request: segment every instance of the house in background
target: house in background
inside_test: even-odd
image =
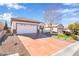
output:
[[[64,26],[62,24],[58,24],[57,27],[57,31],[58,33],[62,33],[64,30]]]
[[[6,33],[5,29],[4,31],[5,24],[1,22],[0,23],[0,41],[2,41],[2,39]]]
[[[61,24],[52,24],[51,28],[47,23],[44,27],[44,30],[48,32],[51,30],[52,30],[52,32],[62,33],[63,29],[64,31],[64,26]]]
[[[0,23],[0,31],[4,30],[5,24],[1,22]]]
[[[14,33],[19,34],[23,34],[36,33],[38,32],[39,28],[40,25],[38,25],[42,22],[32,20],[30,19],[18,18],[11,18],[12,22],[11,20],[11,32]]]
[[[66,27],[65,26],[64,31],[71,32],[71,30]]]

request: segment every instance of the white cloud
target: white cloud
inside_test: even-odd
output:
[[[71,18],[64,18],[62,21],[62,23],[66,26],[68,26],[70,24],[79,22],[79,17],[73,17]]]
[[[65,20],[66,24],[68,23],[72,23],[79,22],[79,17],[74,17],[70,18],[64,18],[63,20],[63,24],[64,22]]]
[[[22,5],[15,3],[0,3],[0,6],[4,6],[8,8],[9,9],[13,8],[17,10],[22,9],[26,9],[26,7]]]
[[[79,20],[79,16],[78,18],[74,17],[72,18],[71,18],[68,20],[74,21],[78,21]]]
[[[68,19],[72,22],[70,23],[75,23],[79,22],[79,17],[78,18],[74,18]]]
[[[0,14],[0,21],[3,21],[5,23],[6,20],[8,25],[9,27],[11,23],[11,17],[16,17],[11,14],[13,13],[2,13],[4,14]]]
[[[79,17],[79,14],[75,11],[78,11],[79,9],[79,8],[74,8],[70,9],[63,9],[62,12],[62,17],[64,18],[68,18]]]
[[[4,20],[8,20],[12,17],[12,13],[5,13],[4,12],[3,17]]]
[[[67,18],[74,17],[79,17],[79,14],[77,13],[71,12],[73,13],[65,13],[61,16],[65,17],[69,17]]]
[[[63,9],[62,12],[63,13],[75,13],[73,12],[79,11],[79,8],[65,8],[67,9]],[[64,5],[73,6],[79,6],[79,3],[64,3]]]
[[[79,3],[63,3],[63,5],[67,5],[74,6],[78,6],[79,4]]]
[[[11,14],[13,13],[2,13],[4,14],[0,14],[0,20],[8,20],[9,21],[11,17],[15,17]]]
[[[63,3],[63,5],[71,5],[76,3]]]
[[[71,13],[79,10],[78,8],[72,8],[70,9],[64,9],[63,8],[62,13]]]

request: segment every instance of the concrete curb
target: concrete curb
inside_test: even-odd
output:
[[[6,56],[19,56],[19,53],[17,53],[8,55]]]
[[[72,56],[78,49],[79,51],[79,41],[78,41],[74,43],[70,45],[69,45],[65,48],[55,53],[50,55],[51,56]]]

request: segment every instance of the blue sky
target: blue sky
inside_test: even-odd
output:
[[[60,22],[65,26],[72,23],[77,22],[79,21],[79,4],[73,3],[75,4],[71,3],[8,3],[10,4],[6,3],[0,3],[0,21],[8,20],[6,21],[8,21],[8,25],[11,25],[9,24],[10,22],[10,18],[13,17],[15,17],[28,18],[33,19],[39,21],[46,22],[46,20],[44,18],[44,11],[49,8],[58,9],[62,16],[61,17],[62,21]]]

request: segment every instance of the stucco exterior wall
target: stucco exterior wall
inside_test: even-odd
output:
[[[24,24],[35,25],[37,26],[39,24],[35,23],[25,22],[13,21],[11,26],[11,30],[12,34],[14,29],[15,31],[17,28],[16,29],[17,25],[18,24]]]

